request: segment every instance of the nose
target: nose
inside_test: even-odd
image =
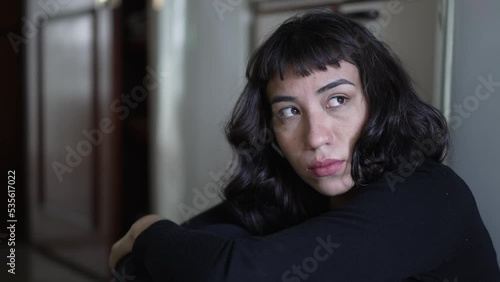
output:
[[[320,113],[311,114],[307,115],[307,117],[304,123],[304,140],[306,149],[314,150],[326,145],[330,144],[333,140],[333,134],[331,126],[329,126],[327,116],[326,118],[325,114],[320,112]]]

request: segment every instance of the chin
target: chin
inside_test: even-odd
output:
[[[325,181],[322,183],[315,183],[315,185],[311,185],[317,191],[321,194],[327,196],[334,197],[332,196],[337,196],[343,194],[347,192],[353,187],[354,187],[354,182],[350,176],[348,179],[340,179]]]

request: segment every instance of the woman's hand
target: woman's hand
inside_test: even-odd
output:
[[[153,214],[142,217],[133,224],[129,230],[123,237],[113,244],[109,258],[109,266],[113,272],[115,267],[119,260],[127,254],[131,252],[136,238],[146,229],[151,225],[156,222],[163,219],[161,216]]]

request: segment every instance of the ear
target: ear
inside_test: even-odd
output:
[[[282,157],[284,157],[284,155],[278,145],[274,139],[271,145],[276,152]]]

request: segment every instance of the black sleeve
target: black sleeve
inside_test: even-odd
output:
[[[167,220],[156,222],[138,236],[133,247],[134,257],[143,262],[154,281],[217,282],[226,282],[325,281],[400,281],[414,274],[428,271],[439,265],[451,255],[457,247],[463,233],[461,213],[462,207],[458,194],[448,195],[450,184],[424,174],[422,181],[418,176],[412,181],[407,178],[405,184],[395,190],[389,188],[385,182],[364,187],[359,194],[347,205],[292,227],[268,236],[227,239],[208,232],[189,230]]]
[[[247,237],[251,235],[247,230],[240,226],[236,220],[231,214],[223,202],[198,215],[183,223],[182,227],[195,230],[202,230],[213,234],[217,234],[222,237],[227,239]],[[143,263],[132,256],[132,254],[128,254],[121,259],[117,264],[115,268],[116,270],[111,274],[116,281],[143,282],[150,282],[152,280]]]

